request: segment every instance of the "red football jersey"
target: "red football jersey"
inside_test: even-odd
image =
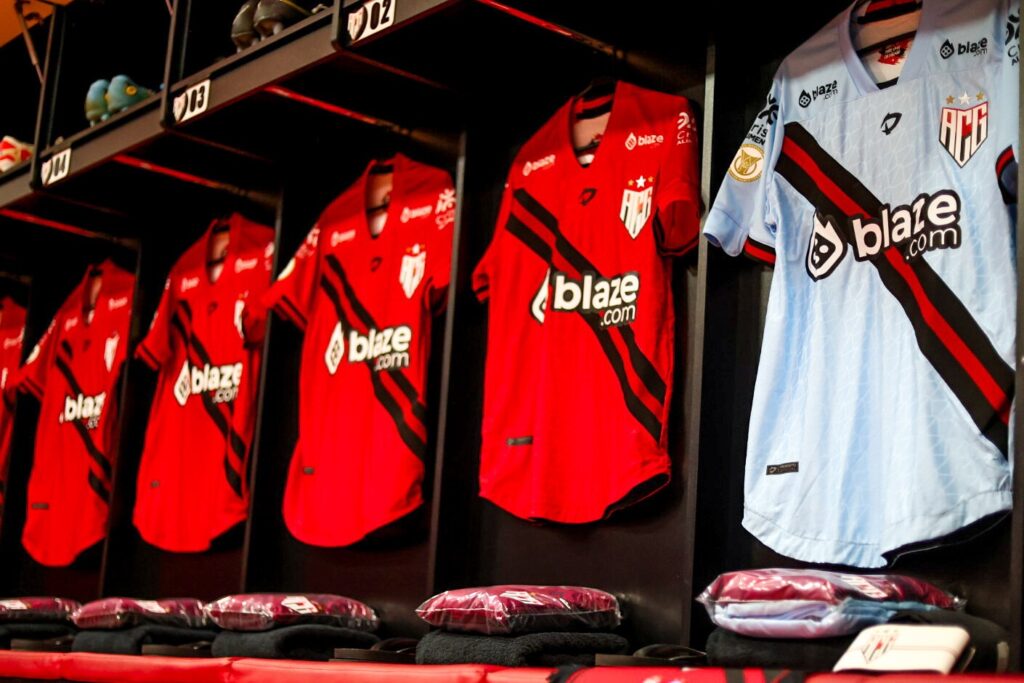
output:
[[[67,566],[82,552],[105,537],[116,433],[117,381],[126,353],[136,277],[108,261],[88,270],[83,280],[63,303],[44,335],[31,352],[17,380],[19,388],[35,395],[41,402],[34,449],[34,459],[28,485],[28,503],[22,543],[30,555],[45,566]],[[90,288],[98,276],[101,286],[93,308],[88,308]]]
[[[14,403],[13,390],[21,359],[26,310],[8,297],[2,297],[0,301],[0,508],[2,508],[11,442],[14,412]]]
[[[300,381],[298,442],[291,462],[283,509],[288,530],[299,540],[319,546],[346,546],[417,508],[422,502],[421,486],[427,438],[425,389],[432,317],[443,305],[449,277],[455,194],[449,173],[399,156],[392,159],[393,183],[384,231],[374,238],[366,221],[368,168],[357,182],[329,205],[272,289],[266,302],[305,331]]]
[[[247,463],[254,426],[262,341],[243,333],[242,318],[247,302],[257,300],[269,285],[271,278],[274,230],[235,214],[227,221],[229,241],[223,268],[215,282],[210,279],[207,262],[210,242],[220,221],[212,223],[206,233],[181,256],[172,269],[150,329],[135,354],[160,374],[151,410],[138,478],[134,523],[145,541],[162,549],[180,552],[206,551],[213,539],[247,517],[248,504]]]
[[[494,238],[473,277],[474,290],[490,305],[480,477],[480,495],[520,517],[574,523],[595,521],[667,483],[670,471],[666,442],[674,356],[674,318],[671,256],[685,252],[697,242],[700,208],[697,133],[687,100],[619,82],[614,89],[607,126],[588,167],[578,161],[570,135],[577,117],[602,104],[571,99],[524,145],[510,170]]]

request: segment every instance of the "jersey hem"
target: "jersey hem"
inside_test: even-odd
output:
[[[584,524],[606,520],[618,513],[653,496],[665,488],[671,480],[671,462],[666,456],[662,456],[656,464],[638,470],[638,475],[627,479],[630,483],[624,487],[616,487],[616,494],[605,504],[601,506],[596,516],[591,511],[585,514],[560,516],[559,511],[533,508],[528,511],[519,511],[519,506],[502,502],[501,497],[490,492],[488,485],[481,483],[479,495],[508,513],[525,520],[570,524]],[[658,477],[664,477],[664,481],[660,485],[624,506],[618,507],[618,504],[640,486]]]
[[[104,530],[91,536],[89,541],[83,544],[76,544],[80,546],[65,560],[52,561],[52,558],[40,556],[37,553],[39,549],[34,547],[34,543],[30,543],[24,535],[22,537],[22,546],[30,557],[40,564],[49,567],[65,567],[69,566],[75,562],[81,554],[106,538],[106,531]]]
[[[155,540],[140,527],[137,520],[133,518],[133,524],[142,539],[147,543],[155,547],[165,551],[186,553],[203,552],[210,549],[213,540],[241,522],[246,520],[248,516],[248,512],[243,512],[227,524],[214,527],[205,540],[205,545],[190,545],[174,546],[170,544],[164,544]]]
[[[283,515],[286,527],[291,535],[297,540],[305,544],[318,547],[348,547],[363,540],[372,533],[410,514],[422,506],[425,502],[421,496],[417,496],[417,502],[410,506],[399,508],[397,512],[388,516],[382,522],[358,535],[340,541],[336,540],[325,542],[310,540],[296,532],[292,522],[287,514]]]
[[[889,565],[889,561],[884,555],[909,545],[943,537],[991,514],[1008,511],[1011,506],[1011,493],[1005,489],[978,493],[952,509],[936,515],[924,515],[902,521],[891,527],[895,533],[887,543],[877,543],[809,538],[790,532],[745,505],[742,526],[770,549],[780,554],[800,561],[827,564],[838,564],[866,568],[881,568]]]

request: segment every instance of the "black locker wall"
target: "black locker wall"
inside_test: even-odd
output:
[[[771,272],[702,245],[676,263],[677,355],[672,438],[673,480],[661,494],[599,525],[539,527],[514,518],[475,496],[487,311],[469,292],[468,277],[489,241],[507,168],[518,147],[563,102],[597,77],[616,77],[687,96],[703,110],[703,183],[708,203],[764,95],[778,60],[843,8],[843,2],[820,3],[789,17],[745,1],[715,8],[708,22],[697,22],[676,2],[626,10],[582,1],[409,0],[396,5],[393,26],[355,42],[347,33],[349,15],[360,10],[361,0],[345,0],[256,47],[235,55],[226,33],[236,2],[177,0],[172,18],[161,3],[109,2],[60,10],[36,35],[50,34],[36,143],[41,151],[27,171],[0,176],[1,228],[34,238],[3,241],[0,252],[14,262],[59,241],[67,251],[31,265],[30,342],[41,329],[92,254],[119,249],[108,238],[131,238],[138,247],[139,293],[134,313],[133,342],[146,332],[169,266],[215,216],[235,208],[276,227],[279,272],[325,206],[355,178],[369,160],[400,152],[451,170],[460,194],[448,311],[435,321],[429,395],[434,429],[424,509],[376,538],[346,549],[318,549],[294,541],[284,527],[279,508],[296,431],[300,333],[281,320],[272,320],[265,345],[259,423],[250,462],[251,518],[206,554],[167,554],[143,544],[131,524],[136,473],[156,375],[137,362],[129,363],[108,543],[72,569],[45,573],[22,556],[19,537],[31,451],[36,417],[31,402],[19,401],[7,509],[0,530],[0,593],[63,592],[79,598],[120,594],[155,597],[187,593],[206,600],[235,590],[337,592],[366,600],[379,610],[388,636],[426,632],[411,610],[432,592],[465,585],[510,582],[593,584],[623,597],[627,619],[622,631],[638,645],[658,641],[702,645],[711,625],[693,598],[721,570],[794,563],[770,553],[739,527],[746,432]],[[965,544],[906,558],[894,567],[966,594],[973,611],[1020,631],[1022,521],[1006,520]],[[80,104],[88,81],[112,75],[132,49],[141,55],[123,70],[147,85],[165,84],[161,94],[98,127],[87,130]],[[183,122],[174,101],[199,88],[205,108]],[[53,181],[43,165],[70,149],[69,176]],[[95,49],[81,33],[109,36],[133,28],[132,39]],[[0,64],[26,71],[21,52],[0,47]]]

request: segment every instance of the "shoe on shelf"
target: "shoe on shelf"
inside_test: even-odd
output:
[[[325,8],[320,0],[259,0],[253,16],[253,25],[262,38],[267,38],[275,35],[285,28]]]
[[[10,136],[4,136],[0,141],[0,172],[5,172],[17,165],[31,158],[33,151],[32,145],[21,142]]]
[[[85,100],[85,115],[91,126],[99,122],[107,119],[110,115],[107,104],[106,97],[107,91],[110,85],[109,81],[105,79],[101,79],[92,83],[87,92]]]
[[[106,103],[110,115],[115,114],[131,106],[148,98],[153,95],[153,91],[137,84],[129,77],[125,75],[116,75],[111,81],[106,93]]]
[[[255,11],[258,4],[258,0],[246,0],[239,10],[233,21],[231,29],[231,38],[239,52],[251,46],[259,39],[259,35],[255,29],[253,20]]]

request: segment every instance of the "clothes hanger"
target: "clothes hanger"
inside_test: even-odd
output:
[[[888,45],[910,39],[916,37],[916,31],[911,31],[892,37],[886,39],[865,47],[859,49],[855,52],[860,58],[868,54],[874,52]]]
[[[855,7],[855,12],[867,2],[869,6],[864,16],[857,16],[856,20],[858,24],[863,25],[892,19],[921,10],[922,6],[922,0],[861,0]],[[876,2],[880,5],[877,9],[872,9],[870,4]]]

